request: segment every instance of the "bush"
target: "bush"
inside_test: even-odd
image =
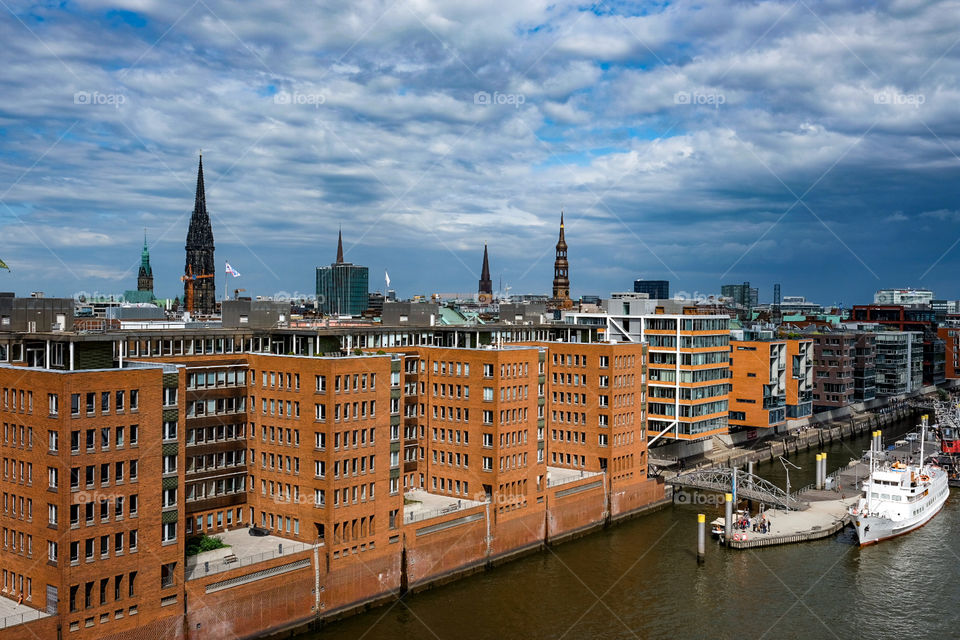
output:
[[[192,556],[204,552],[222,548],[226,548],[230,546],[223,542],[221,538],[204,535],[194,536],[187,539],[185,547],[186,556]]]

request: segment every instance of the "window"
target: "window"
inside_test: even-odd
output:
[[[71,394],[71,415],[80,415],[80,394]]]
[[[117,391],[115,395],[115,409],[118,413],[124,411],[125,399],[125,391]]]
[[[167,421],[163,423],[163,440],[176,440],[177,436],[177,421]]]
[[[50,541],[48,541],[48,560],[51,562],[56,563],[58,559],[58,543]]]
[[[164,564],[161,567],[161,588],[166,588],[174,585],[174,576],[176,568],[176,562],[172,563]]]
[[[483,387],[483,401],[494,401],[494,389],[491,387]]]
[[[59,396],[56,394],[48,394],[48,410],[50,415],[54,416],[58,415],[59,407]]]
[[[486,471],[491,471],[492,469],[492,457],[484,456],[483,459],[483,470]]]
[[[48,467],[48,487],[51,489],[57,489],[58,485],[58,469],[53,467]]]
[[[494,368],[493,364],[483,364],[483,377],[488,378],[492,378],[494,373]]]
[[[167,523],[163,523],[162,528],[162,542],[164,543],[171,542],[176,540],[176,530],[177,522],[169,522]]]
[[[134,411],[138,410],[138,399],[139,395],[138,390],[135,389],[130,391],[130,410]],[[133,443],[133,440],[130,441]]]
[[[52,526],[56,527],[58,523],[58,509],[57,505],[51,504],[48,503],[48,524]]]
[[[105,414],[109,413],[110,407],[110,392],[101,392],[101,414]]]
[[[177,404],[177,393],[178,389],[174,387],[163,388],[163,404],[165,407],[176,406]]]
[[[50,430],[52,431],[48,431],[48,450],[51,452],[57,452],[59,445],[59,432]]]

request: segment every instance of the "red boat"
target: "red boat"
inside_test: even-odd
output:
[[[945,454],[951,454],[960,455],[960,435],[955,427],[943,427],[940,431],[941,452]]]

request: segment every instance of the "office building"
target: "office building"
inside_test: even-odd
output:
[[[665,280],[652,280],[637,279],[634,282],[633,292],[637,293],[647,293],[651,299],[669,299],[669,281]]]
[[[368,268],[345,262],[342,241],[342,233],[338,233],[337,261],[329,266],[316,268],[316,287],[318,307],[319,312],[325,315],[342,316],[359,316],[366,310],[369,302]]]

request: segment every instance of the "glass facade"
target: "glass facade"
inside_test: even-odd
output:
[[[345,315],[356,316],[360,315],[367,309],[369,300],[368,275],[368,268],[347,263],[339,263],[324,267],[317,268],[317,275],[316,290],[318,298],[318,308],[320,312],[329,315]]]

